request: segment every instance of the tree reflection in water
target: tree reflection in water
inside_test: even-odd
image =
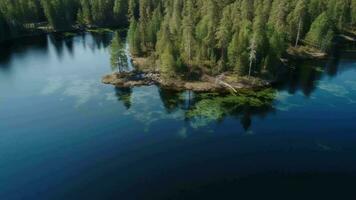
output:
[[[126,109],[130,109],[132,104],[131,101],[132,89],[130,88],[120,88],[116,87],[115,90],[115,94],[118,100],[122,102],[126,108]]]
[[[307,97],[310,97],[319,86],[320,82],[325,76],[332,77],[341,71],[346,70],[346,67],[340,67],[338,58],[337,57],[327,61],[317,62],[307,61],[291,63],[291,65],[280,81],[273,86],[273,88],[257,91],[243,91],[236,95],[231,94],[205,93],[197,93],[189,91],[178,91],[162,88],[158,88],[160,99],[167,114],[162,116],[169,118],[169,115],[173,115],[178,114],[187,120],[185,121],[193,128],[209,127],[209,125],[222,122],[226,119],[231,118],[238,120],[246,132],[250,131],[253,124],[253,120],[256,116],[262,118],[276,111],[275,100],[280,91],[285,91],[290,94],[294,94],[300,91]],[[125,100],[124,105],[130,105],[128,95],[130,90],[126,90],[127,93],[124,93],[124,98],[120,97],[121,101]],[[118,96],[123,95],[122,92],[118,92]]]

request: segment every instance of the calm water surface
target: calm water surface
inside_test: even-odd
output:
[[[115,60],[125,45],[111,43],[113,34],[94,34],[87,33],[70,38],[64,38],[52,35],[24,39],[0,46],[0,200],[34,199],[38,200],[59,199],[134,199],[228,199],[241,196],[255,197],[276,194],[289,199],[305,195],[316,197],[335,195],[341,200],[356,194],[352,192],[356,184],[356,55],[351,52],[342,52],[326,63],[298,63],[291,66],[283,82],[262,94],[247,94],[236,97],[168,91],[155,86],[121,89],[101,84],[101,77],[113,71],[131,68],[130,63],[123,63],[124,55],[121,60]]]

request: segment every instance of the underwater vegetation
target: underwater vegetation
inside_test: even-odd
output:
[[[224,117],[231,116],[242,116],[243,121],[245,116],[245,118],[250,118],[250,115],[264,113],[262,112],[272,110],[272,105],[277,93],[275,89],[269,88],[264,90],[256,91],[242,91],[238,94],[231,94],[223,96],[217,93],[209,93],[197,94],[196,99],[199,99],[194,106],[186,112],[186,117],[192,121],[195,122],[193,126],[199,127],[204,126],[210,122],[222,120]]]

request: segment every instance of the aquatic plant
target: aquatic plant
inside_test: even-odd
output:
[[[200,126],[205,125],[212,121],[221,120],[226,116],[237,116],[242,114],[251,113],[252,111],[265,110],[266,107],[271,107],[274,100],[276,96],[276,91],[270,88],[258,91],[242,91],[236,95],[231,94],[227,95],[220,95],[216,93],[212,93],[198,94],[197,99],[202,99],[196,103],[194,107],[186,112],[186,117],[192,121],[195,122],[199,121]]]

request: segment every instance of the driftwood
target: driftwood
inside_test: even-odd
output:
[[[234,93],[237,93],[237,91],[232,85],[227,83],[228,82],[226,82],[221,79],[224,79],[224,75],[221,75],[217,77],[215,83],[223,86],[224,87],[225,87],[232,90]]]
[[[221,85],[226,87],[230,89],[235,93],[238,93],[238,91],[231,85],[225,82],[220,80],[219,83]]]

